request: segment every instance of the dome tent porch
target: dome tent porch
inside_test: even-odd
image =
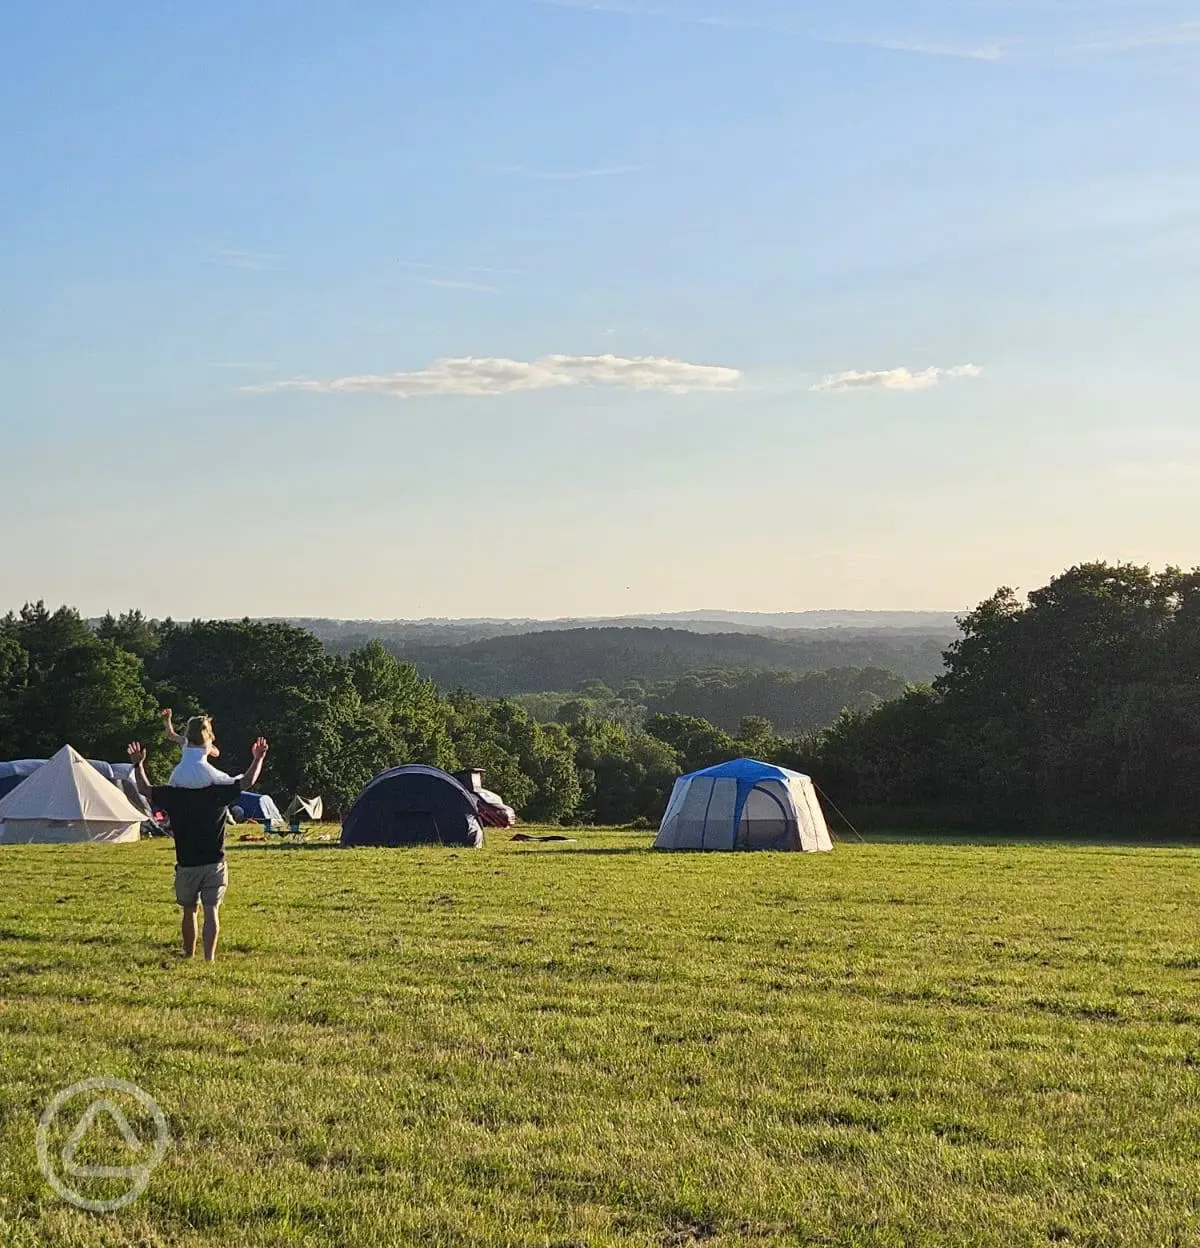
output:
[[[768,850],[799,852],[831,852],[833,843],[810,776],[750,759],[736,759],[677,779],[653,847],[660,849],[721,851]]]

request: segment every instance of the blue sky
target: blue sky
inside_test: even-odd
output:
[[[399,3],[46,3],[0,8],[0,398],[9,540],[0,578],[4,606],[31,598],[174,615],[578,615],[662,609],[965,608],[1002,583],[1030,589],[1072,562],[1093,558],[1200,563],[1200,4],[1192,0],[792,0],[403,0]]]

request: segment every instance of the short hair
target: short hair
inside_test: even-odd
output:
[[[188,745],[194,747],[205,747],[212,744],[215,738],[211,717],[207,715],[192,716],[187,722],[185,733],[185,738]]]

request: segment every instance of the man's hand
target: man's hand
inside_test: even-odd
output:
[[[152,788],[145,769],[147,754],[145,747],[139,741],[133,741],[127,748],[127,754],[133,766],[133,776],[135,785],[138,790],[147,801],[152,800]]]
[[[165,723],[170,724],[173,719],[173,713],[171,708],[164,708],[160,710],[160,717]]]
[[[269,748],[267,740],[260,736],[254,742],[251,748],[251,762],[249,767],[242,777],[243,786],[251,791],[258,780],[262,770],[264,760]]]

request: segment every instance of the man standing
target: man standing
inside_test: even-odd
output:
[[[253,743],[251,764],[243,775],[234,777],[231,784],[216,784],[194,789],[151,785],[145,771],[146,749],[137,741],[127,748],[137,786],[154,808],[163,810],[170,820],[176,854],[175,893],[182,912],[182,944],[184,956],[191,957],[196,949],[196,905],[203,904],[203,943],[205,960],[214,961],[219,933],[219,908],[227,889],[228,873],[224,855],[224,837],[229,807],[237,803],[243,789],[252,789],[259,777],[269,746],[262,736]]]

